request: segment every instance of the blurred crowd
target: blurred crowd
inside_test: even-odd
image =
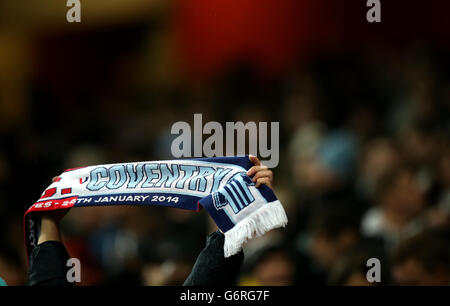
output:
[[[259,71],[244,61],[231,65],[218,77],[205,80],[169,81],[172,75],[158,69],[157,60],[164,60],[165,50],[149,52],[148,33],[154,30],[134,25],[113,34],[92,35],[44,40],[36,49],[35,75],[22,88],[30,102],[21,110],[1,114],[0,181],[0,276],[10,285],[25,285],[27,269],[23,238],[23,212],[35,202],[54,176],[69,168],[106,163],[170,159],[171,125],[181,120],[193,123],[193,113],[202,113],[204,121],[280,122],[280,164],[274,170],[274,191],[287,211],[289,225],[252,240],[244,247],[245,261],[236,285],[450,285],[450,65],[446,51],[422,43],[398,50],[386,48],[342,52],[325,52],[306,62],[300,62],[282,74],[271,77],[259,75]],[[162,207],[146,208],[130,207],[71,209],[62,222],[63,239],[70,255],[81,260],[82,285],[179,285],[186,278],[209,233],[216,229],[205,210],[198,213]],[[381,283],[368,283],[366,276],[369,258],[377,258],[381,265]],[[86,60],[70,56],[84,51],[90,43],[100,48]],[[60,46],[76,40],[78,47],[71,51]],[[157,80],[147,71],[151,68],[161,73]]]
[[[275,169],[275,190],[287,208],[290,223],[286,231],[269,235],[251,251],[246,272],[240,282],[246,284],[290,285],[295,284],[362,285],[376,284],[401,285],[450,285],[450,204],[449,200],[450,156],[449,68],[442,57],[426,48],[410,47],[405,53],[372,55],[334,56],[321,59],[293,77],[286,79],[280,111],[280,122],[284,128],[285,145],[281,154],[283,163],[279,169]],[[379,259],[381,266],[381,283],[368,283],[369,258]]]

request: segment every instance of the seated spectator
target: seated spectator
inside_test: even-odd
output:
[[[11,247],[11,245],[0,243],[0,286],[6,285],[13,286],[23,285],[26,276],[26,272],[25,272],[19,255],[14,248]]]
[[[450,246],[449,241],[436,233],[428,232],[423,232],[403,242],[395,251],[393,259],[393,276],[397,285],[439,285],[446,286],[450,285]]]
[[[391,280],[390,263],[384,251],[382,243],[379,239],[364,239],[351,251],[348,254],[345,258],[334,265],[330,272],[326,283],[329,285],[360,286],[382,285],[389,284]],[[379,260],[379,270],[374,273],[379,273],[379,279],[368,279],[368,274],[374,277],[374,274],[371,272],[374,267],[369,261],[371,259],[375,259]]]
[[[240,285],[274,286],[284,286],[295,285],[296,269],[296,258],[290,248],[282,245],[277,245],[264,248],[259,253],[255,255],[248,274],[241,277]]]
[[[360,228],[360,213],[358,208],[353,205],[342,203],[334,203],[336,204],[318,210],[312,218],[310,242],[309,249],[309,253],[315,263],[327,274],[335,264],[344,258],[348,252],[357,245],[360,239],[359,226]]]
[[[421,214],[425,208],[424,194],[420,185],[417,179],[415,171],[410,168],[404,167],[399,167],[390,171],[380,179],[377,190],[379,205],[368,210],[362,220],[362,235],[366,237],[381,237],[384,241],[387,252],[389,253],[403,240],[413,235],[422,229],[423,223]]]
[[[357,190],[360,196],[367,200],[372,200],[376,195],[377,189],[376,191],[377,182],[397,164],[399,163],[400,158],[398,149],[395,142],[391,139],[386,137],[380,137],[369,141],[365,146],[363,152],[359,167],[359,174],[356,183]]]

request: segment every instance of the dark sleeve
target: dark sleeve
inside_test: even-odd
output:
[[[183,285],[186,286],[219,286],[234,285],[240,270],[244,257],[242,250],[237,254],[227,258],[224,257],[224,252],[223,248],[224,244],[224,236],[219,230],[208,235],[205,248],[201,251],[196,261],[190,274]]]
[[[29,262],[28,285],[33,286],[70,286],[73,284],[68,282],[66,276],[67,272],[70,267],[66,267],[66,263],[70,257],[62,243],[58,241],[48,241],[38,245],[38,246],[34,248],[30,256]]]

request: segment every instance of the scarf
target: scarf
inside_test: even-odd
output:
[[[66,170],[44,191],[38,201],[29,208],[24,216],[25,240],[28,258],[36,245],[39,236],[40,212],[75,207],[123,205],[162,206],[198,211],[205,208],[225,236],[224,249],[224,256],[229,257],[239,252],[245,242],[252,238],[260,236],[274,228],[283,227],[287,224],[287,217],[281,204],[269,187],[262,185],[257,188],[251,178],[246,175],[247,170],[253,165],[247,156],[230,157],[202,158],[159,161],[125,163],[91,166]]]

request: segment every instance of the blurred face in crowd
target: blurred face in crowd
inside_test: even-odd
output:
[[[17,286],[21,285],[25,283],[24,278],[25,278],[25,274],[20,267],[10,263],[9,261],[1,256],[0,257],[0,275],[8,285],[9,286]]]
[[[253,276],[258,283],[263,286],[285,286],[294,285],[294,281],[295,265],[287,254],[281,251],[279,252],[275,252],[271,254],[266,256],[255,268],[253,272]]]
[[[399,158],[398,153],[391,143],[388,139],[377,139],[370,143],[367,147],[367,149],[363,159],[362,165],[362,175],[373,184],[378,179],[392,167],[397,163]]]
[[[393,184],[385,194],[383,198],[383,204],[385,204],[387,208],[406,219],[414,218],[422,209],[424,205],[424,195],[421,187],[418,183],[413,173],[405,170],[398,174]]]
[[[319,162],[317,158],[310,157],[308,158],[300,159],[300,161],[296,167],[296,174],[299,181],[304,189],[310,192],[322,192],[330,189],[334,187],[337,183],[336,178],[331,171],[330,171]]]
[[[350,230],[344,230],[336,237],[330,237],[327,234],[320,231],[313,233],[312,238],[310,249],[311,254],[315,261],[323,267],[327,269],[329,268],[343,256],[357,241],[357,234]]]
[[[393,273],[394,278],[396,283],[400,285],[415,285],[420,286],[433,285],[437,286],[442,285],[446,286],[450,284],[450,276],[448,268],[441,266],[436,267],[428,271],[419,261],[414,258],[410,258],[405,261],[394,266]]]
[[[434,138],[430,134],[411,129],[404,132],[405,133],[402,139],[402,144],[403,152],[406,152],[405,158],[412,162],[418,164],[431,162],[433,158],[437,157],[435,153],[440,151],[436,148],[436,143]]]

